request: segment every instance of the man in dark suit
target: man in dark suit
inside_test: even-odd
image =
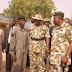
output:
[[[9,27],[5,29],[5,34],[4,32],[5,36],[4,34],[4,40],[2,46],[2,50],[4,50],[5,48],[6,52],[6,72],[11,72],[11,56],[9,52],[10,40],[11,36],[11,32],[12,30],[15,26],[15,19],[13,18],[12,17],[9,21]]]

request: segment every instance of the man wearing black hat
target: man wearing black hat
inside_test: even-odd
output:
[[[18,22],[19,22],[17,26],[17,27],[14,28],[11,34],[11,39],[10,50],[9,51],[12,57],[14,65],[14,72],[25,72],[26,66],[27,55],[28,45],[28,36],[29,34],[27,30],[25,28],[24,30],[25,18],[24,16],[19,16],[18,18]]]
[[[62,72],[62,70],[66,72],[68,72],[68,65],[72,64],[71,63],[70,54],[72,50],[71,47],[72,49],[72,27],[68,24],[63,21],[64,13],[59,11],[60,12],[57,12],[53,13],[54,19],[53,21],[56,26],[53,31],[52,36],[51,48],[51,52],[50,59],[51,67],[50,72]]]

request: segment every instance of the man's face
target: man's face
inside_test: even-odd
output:
[[[47,26],[49,26],[50,22],[49,21],[45,21],[44,24]]]
[[[10,19],[9,23],[9,27],[10,25],[11,27],[15,25],[15,20],[14,19]]]
[[[66,18],[66,19],[63,20],[70,25],[70,19]]]
[[[37,24],[40,24],[41,22],[41,20],[36,20],[35,18],[34,22]]]
[[[25,19],[20,19],[19,22],[20,25],[24,27],[25,21],[26,23]]]
[[[36,16],[35,15],[31,15],[30,18],[32,23],[34,23],[34,19],[32,17]]]
[[[54,16],[53,21],[55,25],[58,25],[60,20],[60,17],[58,16]]]

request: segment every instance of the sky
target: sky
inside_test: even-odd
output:
[[[71,19],[72,11],[72,0],[53,0],[53,2],[54,2],[57,9],[57,11],[61,11],[65,13],[65,17],[67,17]],[[8,8],[8,1],[12,1],[10,0],[0,0],[0,13],[1,13],[4,11],[2,10]]]
[[[67,17],[71,19],[72,13],[72,0],[53,0],[53,2],[54,2],[57,9],[57,11],[61,11],[64,12],[65,18]]]
[[[3,9],[5,9],[9,7],[8,2],[8,1],[12,1],[10,0],[0,0],[0,13],[4,12],[3,11]]]

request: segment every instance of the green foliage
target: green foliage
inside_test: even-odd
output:
[[[9,2],[9,8],[3,10],[5,11],[1,14],[10,18],[11,17],[15,17],[17,21],[18,16],[22,16],[22,15],[26,17],[28,21],[29,19],[32,14],[39,14],[43,15],[44,19],[46,17],[50,19],[52,15],[52,11],[54,10],[55,12],[56,8],[54,5],[54,2],[51,0],[11,0],[13,1]]]

